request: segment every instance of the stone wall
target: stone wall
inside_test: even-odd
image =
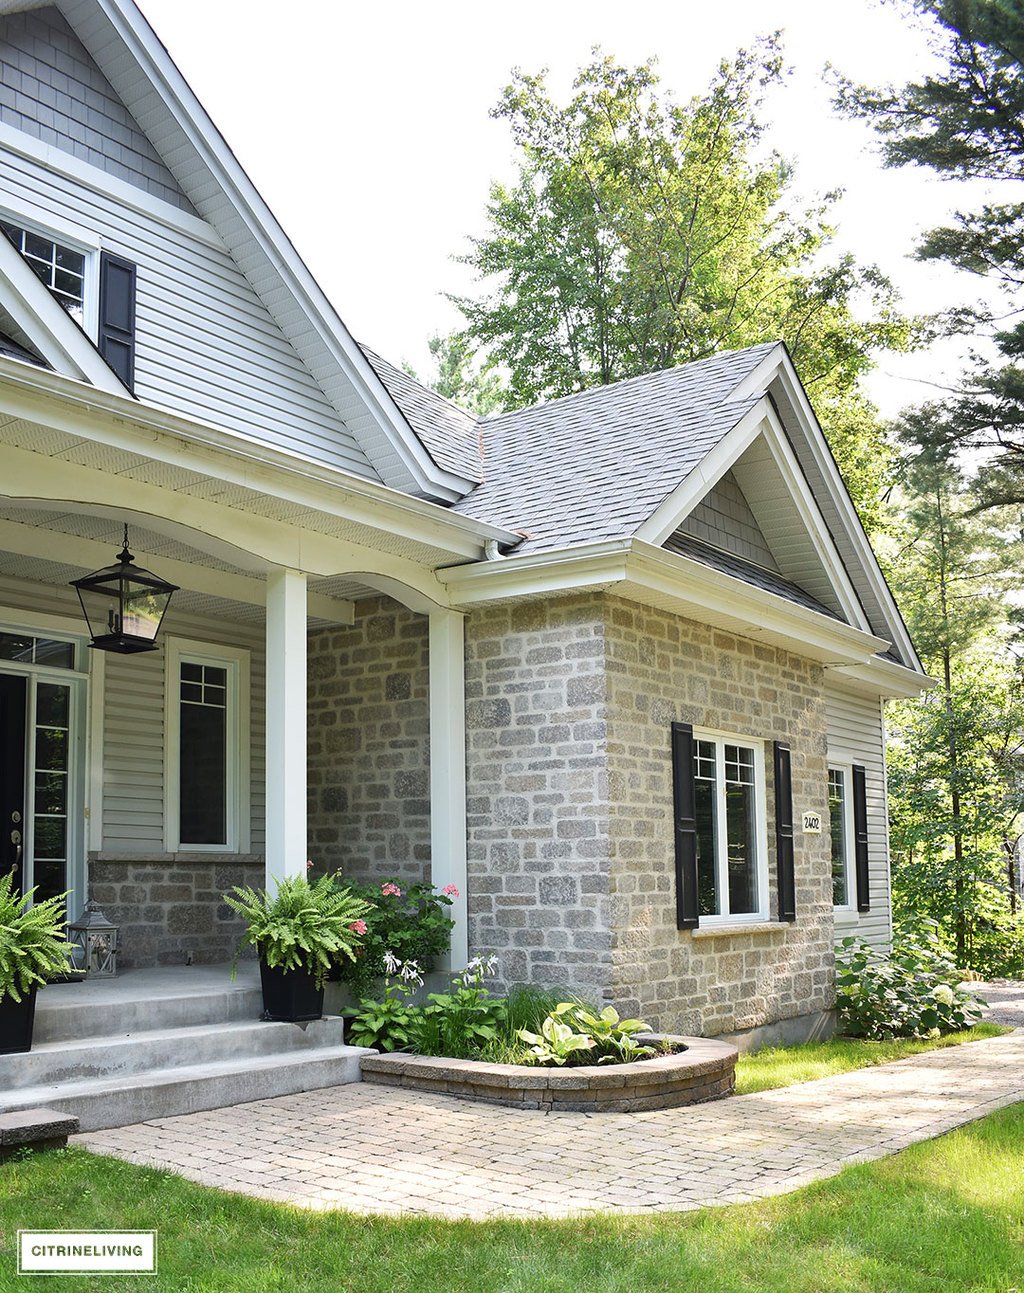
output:
[[[829,1009],[833,1003],[833,940],[829,836],[795,833],[796,923],[765,923],[754,930],[680,932],[676,929],[670,723],[675,720],[765,741],[771,916],[777,913],[771,743],[775,738],[791,744],[795,821],[810,809],[828,815],[823,675],[820,667],[782,651],[623,600],[609,598],[605,631],[608,711],[613,998],[622,1011],[638,1014],[660,1029],[714,1035],[752,1028],[770,1021]]]
[[[611,985],[611,950],[608,920],[609,853],[604,701],[604,633],[601,598],[596,595],[488,608],[467,617],[467,650],[468,897],[470,954],[498,953],[503,983],[530,982],[573,988],[592,996],[603,996]]]
[[[133,858],[103,856],[90,857],[90,893],[108,919],[120,927],[119,968],[186,964],[190,956],[195,965],[230,961],[245,927],[223,900],[223,894],[237,885],[263,886],[265,870],[262,856],[228,857],[208,855],[140,855]]]
[[[412,883],[430,876],[428,620],[385,597],[357,602],[355,625],[311,634],[308,643],[308,767],[310,855],[319,869],[337,870],[362,881],[393,875]]]

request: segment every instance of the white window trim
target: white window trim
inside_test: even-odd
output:
[[[245,854],[251,851],[250,705],[250,652],[244,648],[201,642],[172,636],[165,640],[164,831],[166,851],[190,853]],[[223,844],[182,844],[180,840],[180,666],[182,661],[226,667],[228,675],[227,789],[227,842]]]
[[[26,202],[16,208],[0,206],[0,219],[80,253],[85,257],[83,285],[83,329],[94,343],[98,336],[99,310],[99,268],[101,245],[98,239],[80,226],[73,224],[62,224],[59,229],[51,223],[52,216]]]
[[[756,912],[735,914],[725,911],[712,915],[699,915],[700,928],[762,924],[770,918],[769,901],[768,847],[765,742],[749,735],[694,727],[692,741],[710,741],[716,744],[716,794],[718,818],[720,825],[719,842],[722,846],[716,850],[716,871],[720,900],[723,906],[728,906],[728,882],[727,851],[725,845],[725,799],[724,744],[732,744],[751,750],[754,757],[755,820],[755,864],[758,904]]]
[[[858,916],[855,887],[856,879],[854,867],[855,847],[852,787],[853,775],[852,771],[853,763],[845,759],[829,756],[827,763],[827,771],[835,770],[843,773],[844,783],[845,868],[847,903],[833,906],[834,915],[840,923],[856,923]],[[830,847],[830,884],[831,882],[831,828],[829,835]]]

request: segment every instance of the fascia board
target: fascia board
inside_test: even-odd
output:
[[[473,564],[453,566],[435,571],[436,578],[447,588],[453,606],[466,606],[510,598],[548,594],[559,591],[584,591],[610,587],[627,577],[627,560],[631,544],[627,539],[561,549],[551,552],[504,557]]]
[[[894,634],[894,644],[906,660],[912,661],[922,676],[926,676],[920,660],[844,482],[786,347],[781,347],[778,356],[774,356],[775,370],[766,381],[780,380],[803,423],[806,440],[816,465],[827,485],[833,502],[840,514],[847,534],[856,551],[861,566],[880,604],[887,613],[888,627]]]
[[[635,532],[635,539],[659,547],[674,533],[685,518],[757,437],[770,408],[768,399],[762,399],[752,407],[707,455],[689,472],[684,480],[668,495],[651,515]]]
[[[341,368],[375,419],[408,477],[401,486],[454,503],[472,489],[473,483],[437,467],[365,357],[273,215],[133,0],[95,0],[96,4],[157,92],[176,124],[234,208],[247,233],[312,326],[332,361]]]
[[[89,383],[99,389],[131,399],[127,390],[104,360],[89,338],[64,310],[6,237],[0,235],[0,276],[4,284],[3,304],[42,356],[58,370]]]
[[[729,394],[724,402],[739,402],[765,392],[787,350],[781,341],[764,358]]]
[[[50,372],[0,356],[0,406],[19,417],[192,470],[202,470],[253,489],[261,489],[314,509],[331,511],[471,559],[478,559],[489,541],[514,546],[521,536],[348,473],[292,455],[123,395],[101,391],[59,373]]]
[[[870,631],[870,625],[830,531],[822,515],[796,455],[786,436],[775,409],[769,405],[766,419],[765,440],[798,508],[802,520],[811,537],[824,564],[831,584],[849,621],[865,631]]]
[[[841,689],[864,695],[878,696],[884,699],[916,699],[926,691],[938,686],[938,680],[888,659],[877,657],[865,665],[836,665],[829,673],[830,683]]]
[[[830,653],[837,662],[866,664],[879,652],[888,649],[889,642],[870,633],[798,605],[692,560],[650,545],[635,543],[629,563],[629,578],[656,590],[678,594],[717,613],[747,616],[752,624],[783,634],[792,640],[798,655],[800,643]]]

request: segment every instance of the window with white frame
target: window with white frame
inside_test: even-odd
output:
[[[853,836],[852,781],[851,768],[830,766],[828,770],[828,798],[830,814],[832,884],[834,908],[844,910],[853,910],[852,864],[854,855]]]
[[[743,920],[766,919],[768,914],[766,830],[764,780],[764,754],[763,745],[724,735],[694,732],[694,752],[698,911],[700,919],[719,917]]]
[[[171,638],[167,643],[167,708],[165,829],[167,848],[172,851],[247,852],[249,848],[248,653],[243,649],[207,646]]]
[[[61,244],[47,235],[38,233],[3,218],[0,222],[0,228],[32,270],[71,317],[84,327],[86,267],[86,255],[83,251]]]

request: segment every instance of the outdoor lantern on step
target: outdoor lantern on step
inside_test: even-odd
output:
[[[68,924],[67,929],[69,942],[75,947],[75,960],[78,968],[84,970],[87,978],[97,978],[114,977],[117,972],[117,963],[119,928],[109,921],[93,901],[89,900],[78,921]]]
[[[125,654],[155,650],[158,632],[172,596],[178,587],[133,564],[135,556],[129,551],[128,528],[125,524],[123,546],[116,563],[70,583],[77,591],[92,639],[91,646],[97,649]]]

